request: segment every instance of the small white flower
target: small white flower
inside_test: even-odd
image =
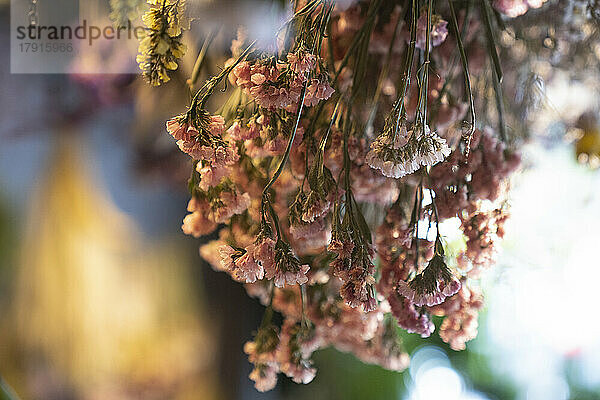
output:
[[[396,132],[396,136],[392,138],[392,133],[387,131],[378,136],[371,145],[371,149],[366,156],[366,161],[371,168],[379,170],[385,176],[397,179],[415,172],[423,166],[432,166],[444,160],[452,152],[445,140],[430,130],[429,126],[416,125],[409,131],[403,122]]]

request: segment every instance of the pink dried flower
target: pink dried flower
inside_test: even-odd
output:
[[[397,320],[398,325],[410,333],[416,333],[420,335],[424,338],[429,337],[435,329],[435,326],[427,314],[418,312],[415,308],[415,306],[410,300],[395,293],[392,293],[387,299],[389,303],[392,313]]]
[[[431,309],[432,314],[446,317],[440,327],[440,336],[442,340],[449,344],[452,349],[457,350],[464,350],[466,346],[466,342],[476,337],[477,333],[478,323],[477,319],[479,310],[483,307],[483,297],[480,291],[476,288],[463,284],[460,291],[453,297],[444,303]]]
[[[219,249],[219,253],[221,258],[221,268],[225,270],[230,271],[235,269],[235,263],[236,259],[240,257],[242,253],[238,250],[237,250],[230,246],[226,245],[222,245]]]
[[[250,197],[248,193],[239,194],[234,191],[223,191],[218,200],[218,204],[211,209],[209,213],[209,218],[217,223],[223,223],[225,222],[234,215],[243,213],[249,206],[251,201]]]
[[[530,8],[539,8],[548,0],[494,0],[494,6],[497,10],[506,15],[512,18],[525,14]]]
[[[311,237],[316,235],[323,231],[327,227],[324,219],[320,218],[310,223],[299,221],[295,222],[290,225],[290,234],[296,239]]]
[[[211,115],[206,110],[200,109],[194,113],[190,110],[186,114],[175,117],[171,119],[167,122],[167,131],[177,140],[177,144],[181,150],[197,160],[204,160],[212,164],[223,166],[235,163],[239,158],[237,151],[233,146],[221,139],[225,129],[224,122],[224,118],[219,115]]]
[[[332,239],[328,246],[328,251],[338,254],[339,258],[342,259],[350,257],[351,253],[354,248],[354,244],[348,239],[344,240],[340,238],[332,238]]]
[[[214,166],[209,164],[202,166],[201,161],[197,165],[197,171],[200,175],[200,180],[198,186],[202,191],[207,191],[211,188],[217,186],[223,179],[231,174],[231,168],[224,166]]]
[[[377,302],[374,296],[374,288],[369,279],[365,279],[361,277],[356,277],[351,273],[340,290],[340,294],[347,304],[353,308],[361,306],[365,312],[369,312],[374,311],[377,307]],[[372,279],[372,280],[374,284],[374,279]]]
[[[330,98],[335,91],[330,85],[326,79],[320,78],[322,79],[313,79],[307,89],[304,104],[307,106],[314,106],[322,100],[326,100]]]
[[[208,204],[193,197],[188,204],[188,210],[190,213],[183,220],[182,230],[185,234],[193,236],[197,238],[212,232],[217,228],[217,224],[209,220],[206,215],[208,211]]]
[[[398,284],[398,293],[410,300],[417,306],[421,306],[425,305],[432,306],[442,303],[448,297],[452,296],[460,290],[461,284],[459,280],[452,274],[446,265],[443,256],[436,253],[423,272],[415,276],[410,282],[400,281]]]
[[[279,368],[276,358],[276,351],[279,343],[279,339],[277,331],[273,325],[270,324],[260,327],[255,337],[254,341],[247,342],[244,346],[244,351],[248,356],[249,361],[255,366],[249,376],[255,383],[256,389],[262,392],[270,390],[276,385]]]
[[[279,347],[277,353],[281,371],[297,383],[308,384],[313,380],[316,374],[316,369],[312,367],[312,362],[310,359],[312,352],[318,348],[321,343],[320,339],[314,331],[310,332],[306,327],[303,327],[292,319],[287,318],[284,322],[281,330]]]
[[[438,15],[432,15],[432,25],[430,33],[431,47],[436,47],[442,44],[445,40],[448,34],[448,30],[447,28],[448,22],[444,20]],[[418,19],[417,30],[417,36],[416,47],[424,50],[426,46],[427,24],[427,11],[425,10]]]
[[[267,279],[273,279],[276,287],[283,287],[286,285],[301,285],[308,282],[307,272],[310,268],[309,265],[301,264],[297,257],[293,253],[289,244],[278,239],[275,246],[275,252],[274,263],[268,267],[265,267],[265,275]]]
[[[300,50],[294,53],[287,53],[287,60],[292,71],[304,79],[305,79],[311,71],[315,68],[318,58],[313,54],[308,53],[304,50]]]
[[[259,364],[253,369],[249,375],[250,379],[255,382],[255,389],[261,392],[265,392],[271,390],[276,386],[277,382],[277,376],[278,372],[277,368],[269,364]]]
[[[246,140],[245,134],[246,132],[242,125],[242,120],[240,119],[235,119],[231,126],[226,131],[230,138],[234,140]]]
[[[371,145],[371,149],[366,156],[366,161],[371,168],[379,170],[385,177],[399,178],[413,173],[423,167],[432,166],[442,161],[452,153],[445,140],[430,130],[428,126],[415,125],[410,131],[405,132],[406,128],[401,126],[395,136],[393,131],[384,131]]]
[[[409,366],[409,356],[402,348],[400,341],[396,332],[396,326],[389,319],[379,324],[373,338],[368,341],[366,346],[357,349],[357,356],[365,362],[380,365],[389,370],[401,372]]]
[[[262,265],[265,270],[270,270],[274,269],[275,240],[270,237],[259,237],[256,242],[254,248],[253,255],[256,261]]]
[[[193,135],[198,134],[198,131],[187,123],[187,122],[180,117],[174,117],[166,122],[167,132],[177,140],[189,141]]]
[[[253,283],[263,278],[264,276],[264,269],[253,257],[255,246],[251,245],[243,250],[237,250],[228,245],[224,245],[219,250],[221,257],[221,265],[223,269],[229,271],[232,276],[238,281],[248,283]]]
[[[288,63],[274,62],[270,60],[257,60],[252,63],[242,62],[235,67],[232,72],[236,84],[241,87],[244,92],[255,100],[258,105],[269,110],[284,109],[293,112],[299,101],[304,84],[309,74],[316,66],[318,57],[305,52],[287,54]],[[324,76],[318,79],[314,79],[309,86],[305,100],[305,105],[313,105],[324,99],[329,98],[333,92]],[[294,72],[292,76],[280,74],[289,66],[290,70]]]

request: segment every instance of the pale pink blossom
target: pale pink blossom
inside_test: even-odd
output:
[[[306,78],[311,71],[315,68],[318,58],[313,54],[309,53],[305,51],[300,51],[293,53],[287,53],[287,60],[289,64],[291,70],[301,77]]]
[[[274,258],[275,240],[268,237],[264,237],[257,241],[255,246],[253,250],[253,255],[256,261],[262,265],[265,270],[272,270],[274,267]]]
[[[210,233],[216,230],[217,224],[207,218],[208,205],[205,201],[200,201],[194,197],[188,202],[188,207],[187,209],[190,213],[183,219],[182,230],[185,234],[193,236],[197,238]]]
[[[257,366],[253,369],[249,375],[250,379],[255,382],[255,388],[261,392],[265,392],[271,390],[276,386],[277,382],[277,377],[278,371],[274,366],[265,364]]]
[[[328,100],[335,91],[330,85],[327,81],[319,79],[313,79],[307,89],[304,104],[307,106],[313,106],[317,104],[322,100]]]
[[[525,14],[530,8],[539,8],[548,0],[494,0],[494,6],[497,10],[506,15],[512,18]]]
[[[435,329],[435,326],[427,314],[418,312],[412,302],[406,298],[393,293],[387,298],[392,312],[398,323],[398,325],[410,333],[416,333],[425,338],[430,336]]]
[[[167,132],[177,140],[189,141],[193,135],[199,134],[195,128],[191,127],[188,123],[182,120],[181,117],[174,117],[166,122]]]
[[[221,205],[216,208],[210,209],[209,216],[215,223],[223,223],[225,222],[234,215],[243,213],[250,205],[251,201],[250,197],[248,193],[239,194],[235,192],[225,191],[221,193],[220,200]]]
[[[261,264],[258,263],[254,258],[255,247],[253,244],[245,248],[245,253],[236,260],[232,272],[239,281],[247,283],[253,283],[264,278],[264,270]]]
[[[216,166],[208,165],[202,166],[202,163],[197,163],[197,171],[200,175],[200,180],[198,185],[201,190],[208,191],[212,187],[217,186],[223,179],[231,174],[231,169],[226,166]]]
[[[276,287],[283,287],[287,284],[288,285],[301,285],[308,282],[308,278],[306,274],[310,268],[308,264],[304,264],[300,266],[299,271],[277,271],[272,274],[274,281]]]

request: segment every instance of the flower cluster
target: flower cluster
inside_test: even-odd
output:
[[[255,366],[249,376],[255,383],[256,389],[262,392],[270,390],[274,388],[277,382],[277,375],[279,371],[277,360],[277,352],[280,341],[277,329],[272,323],[271,325],[269,318],[264,320],[255,337],[254,341],[248,342],[244,345],[244,352],[248,355],[249,361]]]
[[[478,288],[468,286],[464,283],[457,295],[441,305],[432,308],[431,311],[434,315],[444,316],[446,317],[440,327],[440,336],[445,342],[449,343],[450,347],[455,350],[464,350],[466,347],[466,343],[476,337],[477,333],[478,323],[477,319],[479,310],[483,307],[483,297]]]
[[[381,171],[384,176],[398,178],[411,174],[423,167],[433,166],[446,158],[452,152],[445,140],[430,130],[429,126],[414,125],[409,132],[401,120],[399,131],[387,130],[375,139],[371,145],[371,151],[367,154],[366,161],[373,168]]]
[[[181,19],[184,1],[164,0],[166,1],[148,0],[151,7],[141,18],[146,26],[146,34],[139,45],[137,61],[144,77],[154,87],[170,80],[168,72],[178,68],[177,60],[184,55],[186,48],[181,41],[182,34]]]
[[[461,286],[461,284],[448,268],[444,260],[443,254],[436,253],[422,272],[418,274],[409,282],[399,281],[397,290],[399,294],[411,301],[416,306],[432,306],[440,304],[444,302],[446,298],[452,296],[457,293]]]
[[[394,8],[380,0],[362,1],[341,8],[326,0],[303,1],[284,27],[273,49],[258,49],[240,29],[224,69],[197,92],[186,112],[167,121],[167,129],[181,151],[191,157],[193,167],[189,183],[191,199],[182,229],[196,238],[224,226],[213,239],[200,247],[200,254],[215,270],[226,272],[267,308],[255,338],[243,347],[254,367],[250,376],[259,391],[273,389],[281,372],[297,383],[309,383],[316,374],[310,354],[326,345],[355,354],[360,360],[400,372],[409,362],[396,331],[397,326],[426,338],[436,330],[432,315],[443,317],[438,333],[453,349],[462,349],[477,333],[477,313],[483,303],[476,284],[481,272],[492,265],[508,212],[504,201],[509,179],[521,161],[512,141],[506,140],[501,108],[477,121],[474,108],[487,110],[488,102],[474,102],[470,72],[484,84],[489,75],[479,41],[485,24],[472,20],[459,33],[455,2],[434,8],[431,0],[424,10],[416,0]],[[451,218],[458,218],[463,246],[450,252],[441,224]],[[228,78],[233,88],[216,115],[210,112],[213,90]],[[283,315],[283,325],[275,325],[274,312]],[[445,73],[429,77],[432,66]],[[458,68],[455,55],[460,53],[462,69]],[[498,130],[482,127],[497,124]],[[467,61],[465,46],[472,55]]]
[[[301,48],[295,52],[287,54],[287,62],[282,62],[271,56],[257,59],[252,62],[246,61],[240,63],[233,69],[232,81],[238,86],[261,107],[268,109],[284,109],[290,111],[294,111],[303,94],[303,87],[306,86],[304,101],[304,105],[311,106],[318,104],[322,100],[326,100],[330,98],[334,91],[329,83],[322,59]]]
[[[329,251],[337,255],[330,265],[332,274],[341,280],[340,296],[352,307],[361,306],[367,312],[375,310],[377,306],[375,297],[374,278],[375,268],[373,261],[374,251],[371,245],[371,235],[364,223],[364,218],[352,196],[348,196],[345,204],[346,212],[340,221],[339,206],[333,216],[332,239],[328,247]]]

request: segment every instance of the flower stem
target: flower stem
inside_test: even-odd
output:
[[[429,70],[430,57],[431,35],[433,0],[428,0],[427,18],[426,37],[426,41],[424,53],[424,58],[421,74],[421,90],[419,98],[419,103],[417,109],[417,115],[414,121],[418,121],[419,113],[421,118],[423,133],[425,133],[425,126],[427,123],[427,114]]]
[[[306,81],[303,86],[300,98],[298,105],[294,127],[290,136],[284,155],[272,177],[265,187],[263,191],[263,202],[268,196],[268,192],[272,186],[281,174],[288,160],[301,118],[308,84],[308,81]]]
[[[401,118],[406,113],[404,101],[408,90],[410,86],[411,71],[415,53],[418,17],[418,4],[417,0],[412,0],[412,6],[411,11],[412,19],[410,31],[410,42],[403,71],[402,84],[402,88],[395,107],[397,108],[398,114],[395,131],[396,131]]]
[[[467,138],[465,156],[469,157],[471,141],[472,139],[475,127],[476,119],[474,103],[474,98],[472,92],[468,63],[466,55],[458,25],[457,19],[453,3],[453,0],[448,0],[452,21],[451,26],[456,38],[462,64],[465,83],[465,87],[469,100],[471,123]]]
[[[372,128],[373,123],[375,116],[377,112],[379,100],[381,96],[384,81],[388,74],[392,56],[396,41],[397,35],[399,28],[401,22],[403,18],[399,15],[395,25],[393,33],[391,38],[383,68],[380,73],[377,86],[373,100],[370,114],[367,120],[367,126]]]
[[[492,72],[492,79],[494,87],[497,109],[498,114],[499,134],[502,141],[506,142],[506,132],[504,120],[504,101],[502,89],[502,81],[503,75],[499,58],[496,46],[496,41],[494,35],[491,18],[492,10],[488,0],[482,0],[482,6],[481,14],[483,14],[484,24],[486,29],[486,33],[488,44],[488,51],[493,65]]]
[[[503,75],[502,70],[496,46],[496,40],[494,34],[491,18],[491,14],[493,13],[489,0],[481,0],[481,4],[483,17],[488,44],[488,48],[490,56],[493,62],[493,66],[497,76],[498,81],[502,83]]]
[[[207,51],[221,28],[216,28],[211,30],[204,40],[203,44],[195,63],[193,69],[191,76],[187,83],[191,91],[196,84],[200,74],[201,70],[205,60]]]

